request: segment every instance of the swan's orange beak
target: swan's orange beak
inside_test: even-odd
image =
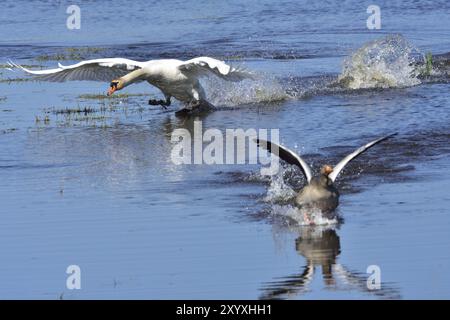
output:
[[[107,93],[108,96],[110,96],[116,91],[121,89],[122,87],[122,83],[120,79],[116,80],[112,80],[110,84],[110,87]]]
[[[117,89],[117,87],[113,86],[111,86],[108,91],[107,94],[109,96],[111,96]]]

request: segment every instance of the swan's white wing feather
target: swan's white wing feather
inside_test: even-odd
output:
[[[394,133],[394,134],[389,135],[370,142],[363,146],[355,150],[355,151],[348,155],[343,159],[335,166],[333,170],[328,176],[333,182],[334,182],[337,177],[342,170],[345,166],[345,165],[358,156],[368,149],[377,144],[397,134],[398,133]]]
[[[309,183],[312,178],[312,174],[311,169],[303,159],[297,154],[293,151],[283,146],[276,144],[272,142],[260,139],[255,139],[258,146],[269,151],[269,152],[273,153],[283,160],[290,164],[298,166],[302,171],[306,178]]]
[[[247,78],[254,78],[254,75],[250,72],[246,70],[238,68],[233,67],[229,65],[222,61],[213,58],[207,57],[199,57],[184,62],[178,67],[180,71],[199,77],[208,75],[212,73],[219,77],[229,81],[240,81]]]
[[[76,80],[109,81],[122,76],[134,70],[142,68],[145,64],[145,63],[122,58],[106,58],[104,59],[98,59],[82,61],[76,64],[65,66],[59,63],[58,68],[43,70],[31,70],[13,63],[15,67],[17,67],[29,74],[36,76],[37,79],[42,80],[57,82]]]

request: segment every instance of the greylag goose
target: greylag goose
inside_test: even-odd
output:
[[[351,153],[339,162],[334,168],[329,165],[323,165],[318,176],[313,177],[311,169],[305,161],[297,154],[293,151],[285,147],[266,140],[258,139],[255,140],[258,146],[275,154],[288,163],[299,167],[304,175],[308,184],[300,190],[296,196],[295,201],[299,207],[312,207],[317,208],[323,212],[331,212],[339,205],[339,193],[334,183],[337,177],[344,167],[352,160],[373,146],[395,135],[395,133],[370,142]]]

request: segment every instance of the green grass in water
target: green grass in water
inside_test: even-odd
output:
[[[82,114],[87,115],[93,113],[98,112],[97,110],[91,107],[77,107],[75,108],[70,108],[58,109],[54,108],[46,111],[48,113],[52,113],[58,115],[65,114],[63,115],[78,114]]]
[[[426,66],[426,75],[430,75],[433,67],[432,55],[431,53],[427,53],[425,57],[426,64],[425,68]]]
[[[42,65],[32,64],[22,64],[20,65],[26,68],[43,68],[43,66]],[[11,67],[10,65],[4,64],[0,64],[0,69],[10,69]]]
[[[30,78],[7,78],[5,79],[0,79],[0,83],[8,83],[6,84],[22,82],[27,82],[35,80],[36,79]]]
[[[114,99],[126,99],[130,97],[134,97],[145,96],[145,94],[129,94],[123,93],[125,94],[116,94],[109,96],[108,96],[105,94],[84,94],[77,97],[78,99],[91,100],[95,100]]]
[[[89,47],[84,47],[78,48],[72,47],[74,48],[67,48],[62,52],[52,55],[41,55],[36,58],[37,61],[52,61],[73,60],[85,60],[90,55],[98,53],[104,50],[103,48]]]

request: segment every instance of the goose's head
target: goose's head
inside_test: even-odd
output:
[[[327,176],[328,178],[328,176],[332,171],[333,173],[333,167],[329,165],[324,165],[321,169],[320,171],[321,175]]]
[[[319,182],[321,186],[326,188],[332,184],[332,180],[329,178],[329,174],[333,171],[333,167],[329,165],[325,165],[321,168],[320,173]]]
[[[124,86],[124,83],[122,79],[115,79],[111,81],[110,86],[110,87],[107,94],[108,96],[112,95],[115,91],[121,90]]]

